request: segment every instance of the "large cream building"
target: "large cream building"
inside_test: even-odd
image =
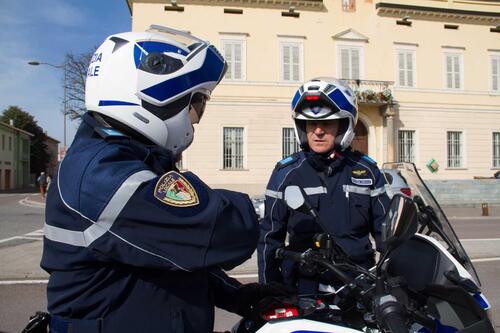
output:
[[[304,81],[321,75],[346,79],[358,93],[360,114],[355,146],[380,163],[397,160],[412,160],[426,179],[471,179],[478,176],[487,177],[500,170],[500,0],[423,0],[419,1],[387,0],[153,0],[128,0],[134,31],[146,31],[151,24],[165,25],[190,32],[215,44],[228,61],[229,68],[225,78],[214,92],[201,125],[197,127],[194,143],[183,155],[182,168],[192,170],[211,185],[241,190],[252,195],[262,193],[276,162],[296,149],[290,115],[290,102],[295,90]],[[432,162],[437,171],[433,172],[426,166]]]

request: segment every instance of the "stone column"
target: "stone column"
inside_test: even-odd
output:
[[[385,162],[392,162],[396,161],[396,154],[397,136],[395,135],[394,120],[396,114],[397,108],[397,104],[389,104],[382,106],[380,110],[381,114],[384,118],[384,122],[386,127],[387,139],[387,147],[385,159]]]

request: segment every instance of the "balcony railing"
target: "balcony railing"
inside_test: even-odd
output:
[[[353,89],[356,94],[359,103],[366,104],[372,104],[379,105],[390,104],[393,102],[392,87],[395,82],[389,81],[367,80],[358,80],[348,79],[343,81],[345,82]]]

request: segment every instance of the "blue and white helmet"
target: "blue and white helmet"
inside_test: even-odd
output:
[[[344,150],[351,145],[354,135],[354,129],[357,123],[358,116],[356,100],[355,94],[348,85],[341,81],[330,78],[317,78],[304,83],[296,92],[292,101],[292,117],[294,121],[296,135],[303,149],[308,149],[307,137],[305,127],[305,120],[326,120],[339,119],[340,121],[338,133],[335,140],[335,150]]]
[[[169,150],[175,155],[181,154],[193,141],[193,124],[199,121],[203,113],[206,101],[225,73],[226,63],[214,46],[188,33],[160,26],[152,26],[147,32],[130,32],[113,35],[107,38],[94,54],[87,73],[85,102],[87,110],[99,113],[133,130],[152,142]]]

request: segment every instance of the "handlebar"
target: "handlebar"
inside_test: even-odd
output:
[[[278,259],[288,259],[296,262],[300,262],[313,264],[319,264],[329,269],[336,277],[338,279],[347,285],[353,284],[354,279],[349,276],[329,262],[322,257],[318,257],[315,253],[311,251],[307,251],[303,253],[292,251],[286,250],[282,248],[276,249],[275,257]]]
[[[302,253],[293,251],[285,250],[284,248],[280,248],[276,250],[275,257],[278,259],[289,259],[293,261],[300,262],[304,261],[305,255]]]

